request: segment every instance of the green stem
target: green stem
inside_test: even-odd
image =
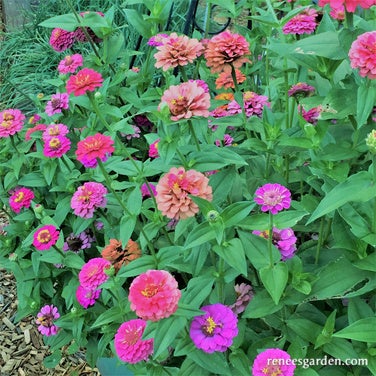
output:
[[[95,99],[93,95],[93,93],[89,92],[87,94],[91,104],[93,108],[95,113],[102,123],[107,129],[111,134],[112,132],[112,131],[111,127],[102,114]]]
[[[211,7],[212,9],[211,1],[209,0],[207,2],[205,14],[204,27],[204,39],[208,37],[210,29]]]
[[[321,247],[323,243],[323,232],[325,219],[323,218],[321,218],[320,226],[319,231],[319,236],[317,246],[316,248],[315,263],[317,266],[319,259]]]
[[[344,24],[347,29],[352,30],[354,29],[353,20],[353,13],[345,10],[345,20]]]
[[[274,262],[273,261],[273,250],[272,252],[273,246],[273,215],[269,210],[269,219],[268,238],[268,250],[270,261],[270,267],[272,268]]]
[[[19,150],[18,150],[13,137],[11,135],[10,137],[10,141],[12,146],[18,155],[20,155],[20,154]]]
[[[70,167],[65,159],[65,155],[63,155],[61,159],[61,160],[66,167],[69,172],[73,172],[72,171]]]
[[[288,76],[287,68],[288,68],[287,62],[287,58],[285,56],[284,61],[284,76],[285,96],[285,125],[286,129],[290,127],[289,114],[290,113],[289,106],[290,105],[288,91],[289,87]]]
[[[184,168],[187,169],[188,167],[188,163],[185,157],[179,149],[180,148],[176,148],[176,152],[178,155],[182,163]]]
[[[219,258],[218,263],[218,270],[219,278],[218,285],[219,301],[223,303],[224,303],[224,260],[221,258]]]
[[[197,149],[200,153],[201,150],[198,139],[195,132],[193,125],[190,119],[187,120],[190,132],[194,140]]]

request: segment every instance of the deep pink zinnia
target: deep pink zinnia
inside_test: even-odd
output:
[[[174,277],[169,272],[162,270],[149,270],[135,278],[130,285],[128,298],[131,304],[131,309],[141,318],[146,320],[157,321],[170,316],[178,309],[178,302],[181,296],[181,292],[178,288],[178,284]]]
[[[164,102],[168,106],[171,114],[171,120],[176,121],[183,119],[188,119],[194,116],[200,116],[207,117],[209,116],[210,98],[210,94],[205,92],[203,88],[194,81],[192,82],[185,82],[179,85],[173,86],[175,85],[170,86],[164,93],[161,99],[161,106]]]
[[[156,186],[157,194],[156,199],[159,211],[161,209],[162,214],[172,219],[185,219],[193,216],[199,211],[198,207],[189,196],[190,195],[196,196],[211,201],[212,199],[212,188],[209,184],[209,179],[203,174],[194,170],[189,170],[187,171],[182,167],[177,168],[173,167],[170,171],[161,178]]]
[[[306,121],[314,125],[316,124],[322,111],[322,107],[321,105],[316,107],[314,107],[308,110],[305,110],[303,106],[299,105],[298,107],[298,111]]]
[[[45,141],[43,149],[43,153],[46,157],[53,158],[59,158],[67,152],[70,148],[71,142],[67,137],[58,135],[60,136],[56,136],[52,137]]]
[[[101,293],[101,289],[88,289],[84,287],[80,284],[76,290],[76,298],[78,302],[82,307],[86,309],[90,306],[94,305],[96,301],[99,297]]]
[[[207,353],[220,352],[226,351],[232,344],[234,339],[238,334],[238,330],[237,325],[238,321],[237,317],[230,308],[220,303],[201,307],[202,311],[206,312],[204,315],[196,316],[192,321],[190,328],[190,337],[196,347]]]
[[[78,142],[77,147],[76,154],[77,158],[84,166],[88,168],[92,168],[96,167],[98,163],[97,159],[99,159],[103,162],[107,160],[107,159],[115,150],[113,146],[114,142],[110,136],[103,135],[103,134],[98,133],[92,136],[89,136],[85,139]]]
[[[34,234],[33,239],[33,244],[36,248],[38,250],[46,250],[50,249],[53,245],[55,245],[59,237],[60,232],[57,230],[55,226],[51,225],[45,225],[37,230]]]
[[[74,32],[70,32],[60,28],[54,28],[51,33],[50,40],[49,38],[49,43],[54,50],[58,52],[60,52],[64,51],[69,48],[74,44],[75,40],[75,34]]]
[[[31,204],[31,202],[34,198],[34,194],[33,191],[27,188],[23,187],[22,187],[13,191],[9,199],[9,204],[12,210],[16,213],[20,213],[20,212],[22,208],[29,208]]]
[[[250,55],[249,44],[243,36],[232,32],[228,30],[216,35],[209,40],[207,44],[205,53],[206,65],[211,68],[212,73],[225,71],[230,73],[233,65],[234,68],[240,68],[244,63],[248,63],[251,61],[247,58]]]
[[[61,113],[63,109],[68,109],[69,107],[69,97],[67,93],[56,93],[51,96],[51,100],[47,102],[46,106],[45,111],[48,116],[51,116],[57,113]]]
[[[68,55],[62,60],[60,62],[57,68],[60,74],[64,74],[73,73],[77,70],[77,68],[83,65],[83,58],[81,54],[74,54],[72,55]]]
[[[71,207],[74,211],[75,215],[79,216],[83,218],[89,218],[93,217],[94,210],[100,207],[105,207],[107,201],[105,195],[107,194],[107,190],[101,183],[93,182],[88,182],[81,186],[80,186],[74,194],[71,200]]]
[[[291,360],[290,355],[286,352],[278,348],[270,348],[258,354],[254,361],[252,368],[252,376],[273,376],[277,375],[282,376],[293,376],[296,366]]]
[[[102,87],[103,79],[102,75],[94,70],[88,68],[84,68],[75,75],[70,76],[66,84],[66,89],[68,94],[72,93],[76,96],[84,95],[88,91],[94,91],[98,87]]]
[[[37,315],[36,323],[38,326],[38,331],[42,334],[48,336],[56,335],[58,331],[58,327],[54,324],[54,320],[59,319],[60,315],[57,308],[53,305],[46,305],[42,307],[40,311]]]
[[[345,7],[347,12],[355,12],[356,8],[359,6],[360,8],[367,9],[374,5],[376,5],[376,0],[319,0],[318,5],[322,7],[326,5],[326,4],[330,4],[331,9],[335,9],[337,10],[342,8],[340,7]]]
[[[148,360],[149,356],[153,353],[153,344],[154,340],[152,339],[143,340],[142,338],[146,325],[146,321],[139,319],[135,319],[122,323],[115,335],[114,342],[115,351],[120,360],[129,363],[134,364],[144,360]]]
[[[281,210],[289,208],[291,203],[291,194],[289,190],[285,187],[279,184],[274,184],[268,183],[258,188],[255,193],[255,202],[259,205],[261,205],[261,211],[265,212],[269,210],[272,214],[276,214]]]
[[[351,67],[355,69],[359,69],[359,75],[363,77],[367,77],[370,79],[376,79],[376,31],[371,31],[362,34],[358,36],[356,40],[352,44],[349,53],[350,63],[351,61]]]
[[[309,8],[304,10],[299,14],[290,19],[283,27],[282,30],[284,34],[310,34],[314,32],[316,28],[317,24],[316,20],[317,14],[316,9]]]
[[[0,112],[0,138],[7,137],[13,135],[21,130],[23,126],[24,122],[26,118],[24,114],[20,110],[16,109],[7,109]]]
[[[149,151],[148,153],[150,158],[159,158],[158,145],[160,141],[160,140],[158,137],[158,139],[153,142],[153,143],[149,145]]]
[[[79,281],[82,287],[86,289],[92,290],[96,290],[99,286],[108,280],[109,275],[104,272],[111,267],[111,262],[103,258],[99,257],[90,259],[87,263],[83,265],[78,275]]]

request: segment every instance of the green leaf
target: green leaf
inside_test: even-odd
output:
[[[247,201],[242,202],[237,202],[225,208],[221,214],[221,216],[226,228],[233,226],[238,225],[240,221],[247,217],[256,204],[253,202]]]
[[[366,123],[368,118],[371,113],[375,103],[376,97],[376,87],[369,87],[365,85],[358,86],[357,95],[357,110],[356,115],[357,125],[358,129]]]
[[[53,17],[46,20],[40,23],[39,26],[45,27],[48,28],[56,28],[57,26],[67,31],[75,31],[75,30],[79,25],[79,23],[73,13],[69,13],[71,14],[66,14]]]
[[[209,211],[215,211],[216,209],[212,203],[204,199],[193,195],[189,195],[189,196],[199,208],[204,217],[206,217]]]
[[[46,187],[47,184],[45,180],[43,175],[39,172],[32,172],[27,174],[20,178],[19,183],[19,185],[21,185],[29,187]]]
[[[243,350],[239,349],[235,349],[237,351],[230,353],[229,358],[230,363],[234,368],[237,371],[242,375],[250,375],[250,370],[252,366],[252,364],[250,361],[249,357],[245,354]]]
[[[206,353],[200,350],[196,350],[186,355],[193,361],[206,370],[217,375],[229,375],[230,373],[229,365],[225,359],[224,354],[217,352],[211,353]]]
[[[341,330],[333,334],[334,337],[345,338],[359,341],[364,342],[369,342],[376,343],[376,317],[367,317],[369,318],[364,318],[357,321],[353,323]]]
[[[91,326],[92,329],[97,328],[110,323],[119,323],[123,322],[124,317],[124,313],[121,306],[114,306],[109,308],[104,312],[97,317],[97,318]]]
[[[209,295],[212,290],[213,285],[215,280],[215,278],[211,276],[201,276],[195,277],[190,279],[186,288],[182,293],[181,302],[182,304],[191,306],[192,308],[199,307],[203,302]]]
[[[151,32],[152,32],[150,27],[148,23],[144,21],[137,10],[133,9],[124,9],[123,11],[125,14],[127,18],[128,23],[143,37],[147,39],[151,37],[152,36]]]
[[[351,324],[361,319],[374,316],[374,313],[372,309],[364,300],[359,297],[356,297],[349,299],[348,312],[347,311],[348,316],[348,320],[349,324]]]
[[[82,267],[85,263],[83,259],[77,254],[73,252],[69,251],[66,256],[64,260],[65,267],[66,266],[75,269],[81,269]]]
[[[205,312],[198,309],[193,308],[189,305],[185,304],[179,302],[179,305],[177,311],[173,314],[176,316],[180,316],[190,318],[192,317],[201,315],[205,313]]]
[[[311,343],[315,343],[316,339],[321,332],[322,326],[312,321],[305,318],[297,318],[293,317],[286,320],[287,326],[303,339]]]
[[[119,271],[117,275],[119,277],[133,277],[145,272],[148,270],[156,268],[156,264],[154,259],[152,256],[148,255],[143,255],[143,256],[137,259],[122,267]]]
[[[50,368],[51,369],[56,367],[60,362],[62,358],[62,352],[59,350],[55,350],[51,355],[47,356],[43,359],[43,364],[46,368]]]
[[[137,221],[137,217],[134,215],[130,216],[126,214],[121,218],[120,222],[119,231],[119,239],[122,243],[123,244],[127,244],[128,240],[130,239],[136,225]]]
[[[360,260],[357,260],[354,264],[354,266],[358,268],[363,270],[367,270],[371,271],[376,272],[376,252],[373,252],[365,258]]]
[[[316,349],[331,341],[331,337],[333,333],[335,325],[336,314],[336,310],[334,310],[329,316],[326,321],[326,322],[322,331],[317,338],[315,344],[315,349]]]
[[[212,229],[209,222],[203,222],[194,228],[188,235],[185,242],[184,247],[185,249],[189,249],[210,241],[214,239],[215,239],[216,235],[215,231]]]
[[[229,11],[231,15],[231,16],[236,17],[236,13],[235,2],[234,0],[211,0],[211,4],[214,4],[219,6]]]
[[[70,196],[63,197],[65,198],[60,197],[56,207],[54,216],[53,218],[58,227],[59,226],[64,222],[64,221],[69,212],[72,210],[70,204],[72,197]]]
[[[288,269],[287,265],[283,262],[278,262],[280,263],[274,264],[271,268],[270,266],[260,269],[260,279],[276,305],[278,304],[284,290],[286,286],[288,278]]]
[[[260,318],[265,317],[273,313],[279,311],[283,306],[282,302],[276,305],[266,290],[258,291],[251,300],[242,316],[242,317],[247,318]]]

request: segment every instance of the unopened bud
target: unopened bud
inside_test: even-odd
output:
[[[216,222],[220,215],[217,211],[213,210],[210,210],[207,214],[207,220],[210,222]]]
[[[366,140],[366,144],[371,152],[371,153],[376,154],[376,129],[374,129],[367,135]]]

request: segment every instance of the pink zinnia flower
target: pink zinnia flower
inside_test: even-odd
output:
[[[254,361],[252,368],[252,376],[265,376],[269,375],[292,376],[294,375],[294,371],[296,367],[291,360],[290,355],[286,352],[280,349],[276,348],[270,348],[258,354]]]
[[[149,189],[146,183],[145,183],[140,186],[142,197],[147,197],[151,196]],[[149,183],[150,188],[154,197],[155,195],[156,197],[157,193],[156,188],[154,184]]]
[[[45,111],[48,116],[51,116],[57,113],[61,113],[63,109],[68,109],[69,107],[69,97],[67,93],[56,93],[58,94],[53,94],[50,101],[48,101],[46,106]]]
[[[263,112],[264,106],[270,107],[270,103],[267,96],[259,95],[255,93],[250,91],[246,91],[243,95],[244,105],[246,116],[249,117],[254,115],[260,117],[261,117]],[[237,114],[242,112],[241,106],[233,99],[227,106],[227,114],[232,115]]]
[[[113,146],[114,142],[110,136],[103,135],[103,134],[98,133],[93,136],[89,136],[85,139],[78,142],[77,147],[76,154],[77,158],[84,166],[88,168],[92,168],[96,167],[98,163],[97,159],[99,159],[103,162],[107,160],[107,159],[115,150]]]
[[[322,7],[326,5],[326,4],[330,4],[331,9],[340,9],[341,7],[345,7],[348,12],[355,12],[355,11],[358,6],[364,9],[367,9],[374,5],[376,5],[376,0],[319,0],[318,5]]]
[[[376,79],[376,31],[371,31],[360,35],[352,44],[349,52],[349,56],[352,68],[359,69],[359,74],[363,77],[367,77],[370,79]]]
[[[33,244],[36,248],[38,250],[46,250],[50,249],[53,245],[55,245],[59,237],[60,232],[57,230],[55,226],[51,225],[45,225],[39,229],[34,233],[33,240]]]
[[[290,88],[288,91],[288,95],[291,97],[292,96],[300,98],[301,97],[305,97],[311,95],[313,92],[314,94],[315,88],[312,86],[311,86],[304,82],[300,82],[290,87],[292,88]]]
[[[36,115],[31,116],[29,119],[28,123],[31,124],[36,124],[41,120],[41,116],[38,114],[34,114]]]
[[[198,207],[188,195],[198,196],[211,202],[212,198],[212,188],[209,184],[209,179],[203,174],[194,170],[189,170],[187,171],[182,167],[177,168],[173,167],[170,171],[161,178],[158,183],[156,188],[157,192],[156,200],[158,205],[158,209],[162,211],[162,214],[172,219],[183,219],[194,216],[199,211]]]
[[[23,126],[24,122],[26,118],[24,114],[20,110],[16,109],[7,109],[0,112],[0,138],[7,137],[13,135],[21,130]]]
[[[198,79],[196,80],[191,79],[187,82],[194,82],[200,87],[204,89],[205,93],[209,93],[209,87],[207,83],[203,80]]]
[[[344,6],[340,6],[339,8],[335,9],[331,9],[329,14],[330,14],[331,17],[338,20],[339,21],[343,21],[345,18],[345,10]]]
[[[225,134],[223,140],[223,146],[231,146],[233,141],[233,139],[229,134]],[[222,142],[218,139],[215,141],[215,145],[219,147],[222,146]]]
[[[90,306],[94,305],[96,301],[99,297],[101,293],[101,289],[88,289],[84,287],[80,284],[76,290],[76,298],[78,302],[82,307],[86,309]]]
[[[54,136],[45,141],[43,150],[43,154],[47,157],[52,158],[59,158],[67,152],[70,148],[71,142],[67,137],[63,136]]]
[[[102,284],[107,281],[109,277],[105,271],[111,267],[111,262],[103,258],[99,257],[100,258],[94,258],[90,259],[87,263],[83,265],[78,275],[79,282],[83,288],[90,290],[95,290]]]
[[[21,209],[24,208],[29,208],[31,204],[31,200],[35,199],[34,198],[34,194],[33,191],[27,188],[23,187],[22,187],[13,191],[9,199],[9,204],[12,210],[16,213],[20,213]]]
[[[58,331],[58,327],[54,324],[53,320],[59,319],[60,315],[56,306],[50,305],[46,305],[42,307],[40,311],[37,315],[36,323],[38,326],[38,331],[42,334],[46,336],[49,336],[56,335]]]
[[[243,36],[232,32],[228,30],[216,35],[210,39],[207,45],[205,53],[206,65],[211,68],[211,72],[213,73],[225,71],[226,72],[231,72],[232,66],[235,68],[240,68],[245,63],[251,63],[247,56],[250,55],[249,44]]]
[[[238,315],[239,314],[245,311],[246,308],[249,303],[253,297],[253,293],[252,288],[249,284],[241,283],[240,285],[236,284],[234,287],[237,297],[236,302],[229,307],[234,313]]]
[[[171,115],[171,120],[176,121],[183,119],[188,119],[194,116],[198,116],[209,117],[210,95],[201,87],[195,82],[185,82],[175,86],[170,86],[164,93],[161,99],[161,104],[166,103],[169,108]]]
[[[100,183],[94,182],[88,182],[81,186],[80,186],[74,194],[71,200],[71,208],[74,209],[74,214],[83,218],[89,218],[93,217],[94,210],[100,207],[105,207],[107,201],[105,197],[107,193],[107,189]]]
[[[322,106],[320,106],[314,107],[309,110],[305,110],[303,106],[299,105],[298,108],[299,113],[301,113],[302,117],[308,122],[314,125],[316,124],[320,115],[322,111]]]
[[[62,60],[60,62],[57,68],[60,74],[64,74],[73,73],[77,70],[77,68],[83,65],[83,58],[81,54],[74,54],[72,55],[68,55]]]
[[[133,138],[140,138],[140,135],[141,131],[139,127],[135,125],[131,125],[133,129],[134,132],[131,134],[123,134],[122,132],[122,136],[125,136],[127,140],[131,140]]]
[[[39,131],[45,131],[47,127],[47,125],[43,124],[38,124],[33,127],[28,129],[25,134],[25,141],[29,141],[31,140],[31,136],[34,132]]]
[[[75,40],[75,33],[64,30],[60,28],[54,28],[51,33],[50,40],[49,38],[49,43],[54,50],[58,52],[60,52],[64,51],[69,48],[74,44]]]
[[[161,45],[156,46],[158,52],[154,56],[156,60],[155,67],[164,69],[163,71],[179,66],[184,66],[194,61],[203,51],[204,47],[197,39],[189,37],[185,35],[178,36],[176,33],[171,33],[168,37],[163,39]]]
[[[153,353],[153,344],[154,340],[152,339],[143,340],[142,337],[147,323],[141,319],[135,319],[122,323],[115,335],[114,342],[115,350],[119,359],[125,362],[133,364],[144,360],[148,360],[149,356]]]
[[[235,88],[235,84],[232,77],[231,70],[230,72],[226,71],[228,72],[221,72],[215,82],[216,83],[216,87],[217,89],[224,88]],[[235,70],[236,74],[236,78],[238,85],[246,80],[246,76],[238,69]]]
[[[178,302],[181,296],[181,292],[178,288],[178,284],[174,277],[169,272],[162,270],[148,270],[148,271],[140,275],[133,280],[129,288],[129,294],[128,299],[131,304],[131,309],[141,318],[146,320],[157,321],[170,316],[178,309]]]
[[[47,142],[50,138],[55,137],[62,136],[66,136],[69,132],[68,127],[65,125],[61,123],[57,124],[51,124],[47,126],[42,135],[43,142]]]
[[[299,14],[290,19],[283,27],[282,30],[284,34],[310,34],[314,32],[316,28],[317,24],[316,20],[317,14],[316,9],[309,8],[304,10]]]
[[[285,187],[279,184],[274,184],[268,183],[258,188],[255,193],[255,202],[259,205],[261,205],[261,211],[265,212],[269,210],[272,214],[276,214],[281,210],[289,208],[291,203],[291,194],[289,190]]]
[[[88,91],[94,91],[98,87],[102,87],[103,79],[102,75],[94,70],[88,68],[84,68],[75,75],[70,76],[66,84],[66,89],[68,94],[72,93],[76,96],[84,95]]]
[[[202,311],[207,312],[203,315],[197,316],[192,321],[189,334],[195,346],[207,353],[220,352],[226,351],[232,344],[234,339],[238,334],[238,330],[237,325],[238,321],[237,317],[230,308],[222,304],[218,303],[217,304],[209,305],[200,308]]]
[[[164,41],[164,40],[169,38],[169,35],[167,34],[160,33],[150,38],[147,43],[150,47],[151,46],[155,47],[163,45]]]
[[[150,158],[159,158],[158,145],[160,141],[160,140],[158,137],[158,139],[151,144],[150,144],[149,148],[149,152],[148,153]]]

